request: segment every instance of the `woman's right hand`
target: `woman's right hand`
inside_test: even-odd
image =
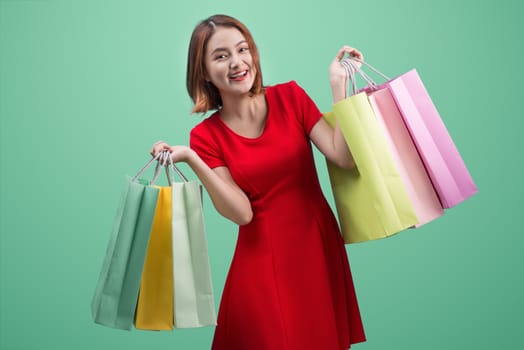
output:
[[[163,151],[170,151],[170,147],[171,148],[168,144],[161,140],[160,140],[153,144],[153,145],[150,151],[150,153],[154,158],[159,153]]]
[[[188,162],[189,158],[191,157],[193,152],[189,147],[181,145],[170,146],[166,142],[162,141],[157,141],[152,147],[150,153],[154,158],[161,152],[166,151],[170,153],[173,163],[182,162]]]
[[[252,220],[253,214],[250,202],[247,196],[238,186],[234,181],[227,167],[223,166],[212,169],[189,147],[181,145],[170,146],[163,141],[157,141],[151,148],[150,154],[154,157],[163,151],[168,151],[174,163],[181,162],[186,162],[193,170],[209,193],[212,201],[217,210],[225,217],[240,225],[248,224]]]

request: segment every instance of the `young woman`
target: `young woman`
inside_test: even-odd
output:
[[[190,146],[170,146],[162,141],[155,143],[151,151],[152,156],[163,150],[169,150],[174,162],[187,162],[207,190],[216,208],[221,214],[239,225],[238,241],[222,296],[212,350],[346,350],[354,343],[365,341],[364,333],[345,248],[336,220],[321,190],[314,163],[311,142],[331,161],[342,167],[352,168],[353,160],[338,125],[332,128],[323,120],[321,113],[309,96],[294,81],[267,87],[263,85],[258,50],[248,29],[236,19],[223,15],[214,15],[198,24],[192,35],[188,53],[187,89],[194,103],[193,113],[215,112],[192,129],[190,136]],[[330,82],[335,103],[345,97],[346,73],[339,61],[347,54],[363,58],[358,50],[345,46],[338,53],[330,66]]]

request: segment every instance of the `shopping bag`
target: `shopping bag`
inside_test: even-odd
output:
[[[404,123],[399,110],[389,90],[385,87],[378,87],[376,83],[361,69],[357,69],[353,65],[351,60],[345,60],[341,64],[349,64],[349,68],[353,71],[359,73],[368,84],[365,88],[358,90],[365,92],[388,144],[390,150],[400,175],[406,188],[418,220],[416,227],[423,225],[441,216],[444,212],[434,188],[416,148]]]
[[[462,202],[475,194],[478,190],[457,148],[415,68],[393,79],[389,78],[367,63],[362,62],[386,79],[385,83],[378,85],[378,88],[386,87],[391,93],[400,112],[406,126],[428,173],[443,208],[450,208]]]
[[[415,143],[444,208],[450,208],[460,203],[473,195],[477,192],[477,188],[464,162],[417,72],[414,69],[386,83],[401,112],[405,122]]]
[[[365,93],[361,92],[353,95],[335,104],[332,111],[324,114],[325,120],[333,127],[338,122],[354,159],[355,167],[349,170],[340,168],[328,160],[327,165],[342,233],[345,243],[352,243],[362,242],[390,236],[419,223],[417,217],[404,184],[396,166],[386,140],[371,106]]]
[[[170,180],[172,193],[172,242],[174,285],[174,324],[176,328],[189,328],[216,325],[216,315],[208,253],[203,216],[202,201],[202,187],[197,181],[188,181],[178,169],[171,162],[172,174],[176,172],[182,178],[183,182],[175,182],[174,177]]]
[[[173,289],[173,272],[171,218],[172,193],[170,185],[166,187],[159,187],[159,193],[146,256],[141,282],[135,317],[135,328],[143,330],[172,330],[174,322]]]
[[[148,183],[139,179],[142,174],[156,159],[152,159],[139,172],[134,178],[126,177],[124,187],[120,199],[109,241],[100,274],[91,304],[92,317],[95,323],[110,327],[127,330],[131,330],[133,323],[137,299],[143,266],[159,190],[151,185],[158,175],[158,165],[152,181]]]
[[[366,92],[378,122],[384,134],[395,163],[405,186],[417,217],[418,223],[415,227],[423,225],[443,215],[444,211],[414,144],[404,123],[397,107],[389,90],[385,88],[374,91],[370,90]]]

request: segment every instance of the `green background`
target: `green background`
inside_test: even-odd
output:
[[[185,89],[186,52],[191,31],[199,20],[217,12],[236,16],[248,25],[259,46],[266,85],[293,79],[303,86],[322,110],[329,110],[331,102],[327,67],[339,48],[346,43],[363,50],[366,60],[392,77],[416,67],[427,87],[478,186],[479,193],[429,225],[387,239],[347,246],[368,340],[355,349],[515,349],[523,347],[524,275],[522,212],[522,152],[524,148],[520,61],[523,49],[520,1],[397,0],[339,1],[329,0],[201,1],[21,1],[0,0],[0,149],[1,153],[0,244],[0,349],[209,349],[214,328],[176,330],[172,332],[119,331],[96,325],[91,321],[90,302],[98,276],[125,174],[133,174],[149,159],[148,150],[156,139],[187,145],[189,131],[202,117],[189,115],[191,104]],[[218,215],[206,195],[204,206],[215,296],[218,305],[236,239],[236,227]],[[317,166],[326,195],[333,205],[324,159],[316,152]],[[195,175],[182,164],[190,179]]]

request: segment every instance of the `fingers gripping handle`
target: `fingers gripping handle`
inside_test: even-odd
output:
[[[347,77],[351,80],[353,90],[353,94],[357,94],[357,90],[355,78],[355,73],[357,73],[372,87],[378,87],[378,84],[368,75],[356,66],[355,62],[359,62],[369,68],[374,72],[379,75],[387,81],[391,79],[390,78],[366,62],[356,57],[351,56],[344,59],[340,62],[346,70]]]
[[[153,185],[156,181],[160,173],[161,168],[164,167],[167,175],[169,185],[171,186],[174,182],[174,175],[170,175],[169,168],[172,168],[184,182],[188,182],[188,180],[179,169],[173,162],[170,152],[167,151],[159,152],[159,153],[145,164],[132,179],[133,182],[137,181],[150,166],[156,161],[155,171],[152,179],[148,184]]]

